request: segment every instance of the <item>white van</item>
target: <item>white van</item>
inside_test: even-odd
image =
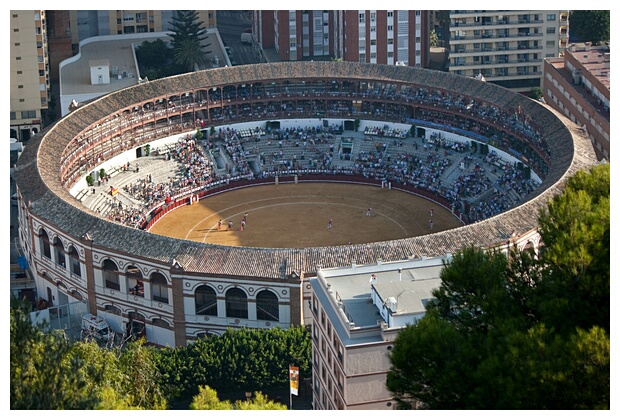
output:
[[[250,33],[245,32],[241,33],[241,43],[250,44],[252,44],[253,40],[252,35],[251,33]]]
[[[108,340],[114,337],[114,332],[110,330],[108,325],[105,320],[100,317],[89,314],[85,314],[82,319],[82,331],[85,336],[93,336],[99,339]]]

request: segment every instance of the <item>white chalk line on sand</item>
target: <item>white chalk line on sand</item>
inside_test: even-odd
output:
[[[278,203],[264,206],[254,207],[243,212],[233,214],[228,217],[230,219],[239,216],[243,213],[275,207],[305,204],[316,205],[331,205],[351,207],[365,212],[365,208],[352,206],[348,204],[320,201],[303,201],[293,202],[289,201],[284,203]],[[381,216],[390,221],[400,228],[404,235],[407,235],[407,230],[397,221],[391,217],[379,211],[373,211],[373,213]],[[213,215],[210,215],[195,224],[188,232],[184,239],[188,239],[190,235],[196,228],[200,224],[213,217]],[[203,236],[202,241],[203,242],[207,243],[207,238],[210,232],[217,229],[217,222],[207,230]],[[239,207],[239,204],[219,211],[222,212],[235,207]],[[248,203],[253,203],[268,200],[264,199],[262,200],[255,200]],[[227,225],[225,222],[222,226],[227,230]],[[305,196],[294,196],[297,197],[307,197]],[[339,196],[330,196],[334,198]],[[290,197],[281,197],[285,199]]]

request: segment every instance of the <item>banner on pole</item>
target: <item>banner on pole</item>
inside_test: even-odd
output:
[[[297,396],[298,395],[299,385],[299,367],[291,366],[289,366],[290,388],[290,393]]]

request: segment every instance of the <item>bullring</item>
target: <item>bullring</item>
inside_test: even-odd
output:
[[[19,195],[19,237],[37,282],[37,292],[56,305],[83,300],[91,312],[104,313],[111,326],[121,332],[129,322],[143,323],[148,341],[161,345],[179,346],[204,334],[219,334],[227,327],[269,328],[303,323],[309,284],[303,280],[315,274],[318,267],[337,267],[447,255],[469,245],[487,247],[536,242],[537,213],[559,191],[567,177],[596,163],[590,141],[575,125],[546,106],[492,84],[447,73],[407,67],[335,62],[289,62],[242,66],[197,72],[144,83],[118,91],[83,105],[33,139],[18,161],[15,174]],[[71,192],[93,170],[122,153],[140,154],[144,146],[166,136],[184,136],[195,131],[200,120],[209,128],[249,121],[281,121],[312,118],[346,120],[364,119],[383,124],[428,121],[429,125],[459,120],[484,132],[500,133],[495,144],[507,153],[518,154],[541,179],[540,185],[509,210],[484,220],[439,233],[397,240],[347,246],[277,249],[217,246],[159,236],[104,219],[94,211],[85,207]],[[129,284],[138,277],[145,284],[142,296],[129,293]]]

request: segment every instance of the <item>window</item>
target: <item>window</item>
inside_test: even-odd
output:
[[[138,296],[144,297],[144,284],[142,274],[139,268],[135,266],[131,265],[126,268],[126,276],[128,293]]]
[[[554,27],[547,27],[546,29],[546,33],[549,34],[555,34],[556,30],[556,28]]]
[[[120,291],[120,284],[117,265],[113,261],[106,259],[103,263],[103,268],[102,266],[103,274],[104,286],[107,288]]]
[[[170,326],[168,322],[160,318],[155,318],[157,319],[153,319],[152,324],[153,326],[165,328],[170,328]]]
[[[387,28],[388,31],[393,31],[393,25],[388,25]]]
[[[73,246],[69,246],[69,262],[71,273],[81,277],[81,269],[78,252],[77,251]]]
[[[359,23],[361,24],[365,24],[365,13],[359,13]]]
[[[547,17],[547,21],[555,21],[556,19],[556,14],[548,14]]]
[[[16,59],[15,57],[16,61],[21,61],[21,57],[16,57]]]
[[[393,11],[388,11],[387,13],[387,17],[393,17],[394,14]]]
[[[40,244],[42,255],[48,258],[49,259],[51,259],[51,249],[50,244],[49,237],[46,231],[42,229],[39,232],[40,240]]]
[[[57,264],[62,266],[62,267],[66,268],[66,263],[64,247],[61,240],[57,237],[54,241],[55,255]]]
[[[16,112],[12,111],[10,113],[10,120],[15,120],[17,119],[16,114]]]
[[[273,292],[264,290],[258,293],[256,299],[257,319],[262,320],[279,321],[279,309],[278,298]]]
[[[166,279],[161,273],[153,273],[150,278],[151,286],[152,300],[168,304],[169,301],[168,294],[168,287]]]
[[[21,44],[22,43],[16,42],[14,45],[14,46],[19,47]]]
[[[21,111],[21,115],[22,119],[35,118],[36,118],[36,112],[34,111]]]
[[[321,325],[324,327],[322,328],[326,328],[326,314],[324,310],[321,310]]]
[[[551,41],[546,41],[546,47],[549,48],[554,48],[555,46],[555,41],[553,40],[549,40]]]
[[[121,309],[113,305],[105,305],[104,307],[104,311],[109,312],[115,315],[121,315]]]
[[[217,306],[217,301],[216,292],[209,286],[204,285],[197,288],[195,294],[196,315],[209,315],[216,316],[218,315]]]
[[[232,318],[239,318],[248,319],[248,312],[247,297],[245,292],[238,288],[233,288],[226,292],[226,316]]]
[[[23,87],[23,85],[18,85],[18,89],[22,89]]]

